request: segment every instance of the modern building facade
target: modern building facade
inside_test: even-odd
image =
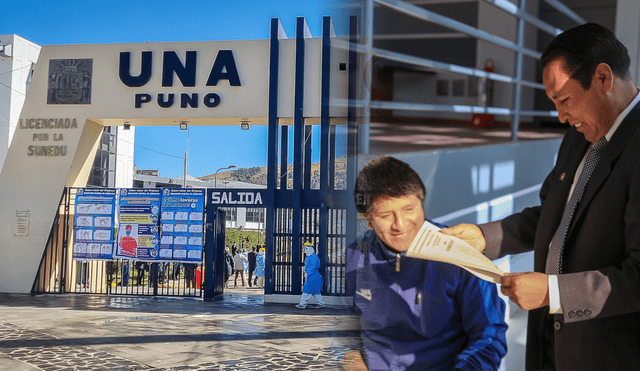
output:
[[[552,113],[555,109],[544,93],[537,60],[542,50],[557,33],[585,22],[595,22],[612,29],[629,49],[632,57],[632,75],[638,79],[638,2],[630,0],[520,0],[516,1],[478,0],[409,0],[405,1],[365,0],[356,5],[361,6],[364,19],[363,38],[369,63],[364,66],[366,77],[370,70],[370,113],[374,120],[406,120],[436,124],[471,124],[475,114],[492,114],[498,125],[507,126],[516,118],[517,124],[524,126],[554,125],[557,121]]]

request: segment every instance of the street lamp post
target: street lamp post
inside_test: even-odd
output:
[[[221,168],[217,170],[216,171],[214,177],[214,187],[217,188],[217,174],[220,170],[227,169],[237,168],[237,166],[235,165],[229,165],[229,166]]]
[[[184,154],[184,173],[183,184],[183,188],[187,188],[187,182],[188,166],[188,162],[189,140],[189,135],[188,124],[185,120],[179,123],[180,130],[186,130],[187,132],[187,150]]]

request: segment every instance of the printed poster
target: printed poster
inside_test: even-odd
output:
[[[161,189],[120,189],[119,202],[119,224],[115,257],[120,258],[151,261],[158,260],[158,251],[159,241],[158,220],[160,211]]]
[[[101,259],[112,259],[113,255],[114,239],[115,208],[117,191],[114,189],[86,188],[78,188],[76,195],[75,204],[73,258],[78,260]]]
[[[167,260],[189,262],[202,262],[202,249],[204,237],[204,211],[205,189],[188,189],[166,188],[163,191],[160,225],[161,230],[159,260]]]

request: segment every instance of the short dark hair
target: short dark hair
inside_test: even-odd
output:
[[[366,215],[372,211],[374,202],[381,198],[399,197],[403,196],[414,195],[423,203],[426,195],[425,186],[417,173],[406,163],[392,157],[380,157],[369,161],[360,171],[357,178],[354,193],[357,211]]]
[[[603,63],[609,65],[614,75],[621,78],[626,78],[630,77],[629,69],[630,65],[630,59],[627,48],[623,45],[609,29],[595,23],[586,23],[568,30],[556,36],[547,47],[540,58],[540,63],[543,69],[553,60],[560,58],[565,59],[567,72],[575,79],[579,81],[586,91],[590,88],[592,79],[598,64]]]

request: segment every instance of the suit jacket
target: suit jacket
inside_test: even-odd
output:
[[[604,150],[576,209],[564,245],[562,274],[557,277],[563,314],[554,323],[556,367],[558,371],[569,370],[640,370],[640,130],[637,130],[640,119],[640,104],[637,104],[621,123]],[[549,244],[560,222],[577,169],[590,143],[573,127],[567,131],[560,148],[556,165],[544,181],[540,192],[541,206],[528,208],[501,221],[481,225],[487,241],[486,256],[492,258],[534,250],[534,271],[544,273]],[[539,336],[549,312],[548,306],[529,312],[526,362],[527,370],[540,370],[542,349]]]
[[[248,253],[248,260],[249,264],[248,269],[249,267],[249,273],[252,273],[255,269],[257,266],[257,259],[256,259],[258,254],[256,251],[252,251]]]

